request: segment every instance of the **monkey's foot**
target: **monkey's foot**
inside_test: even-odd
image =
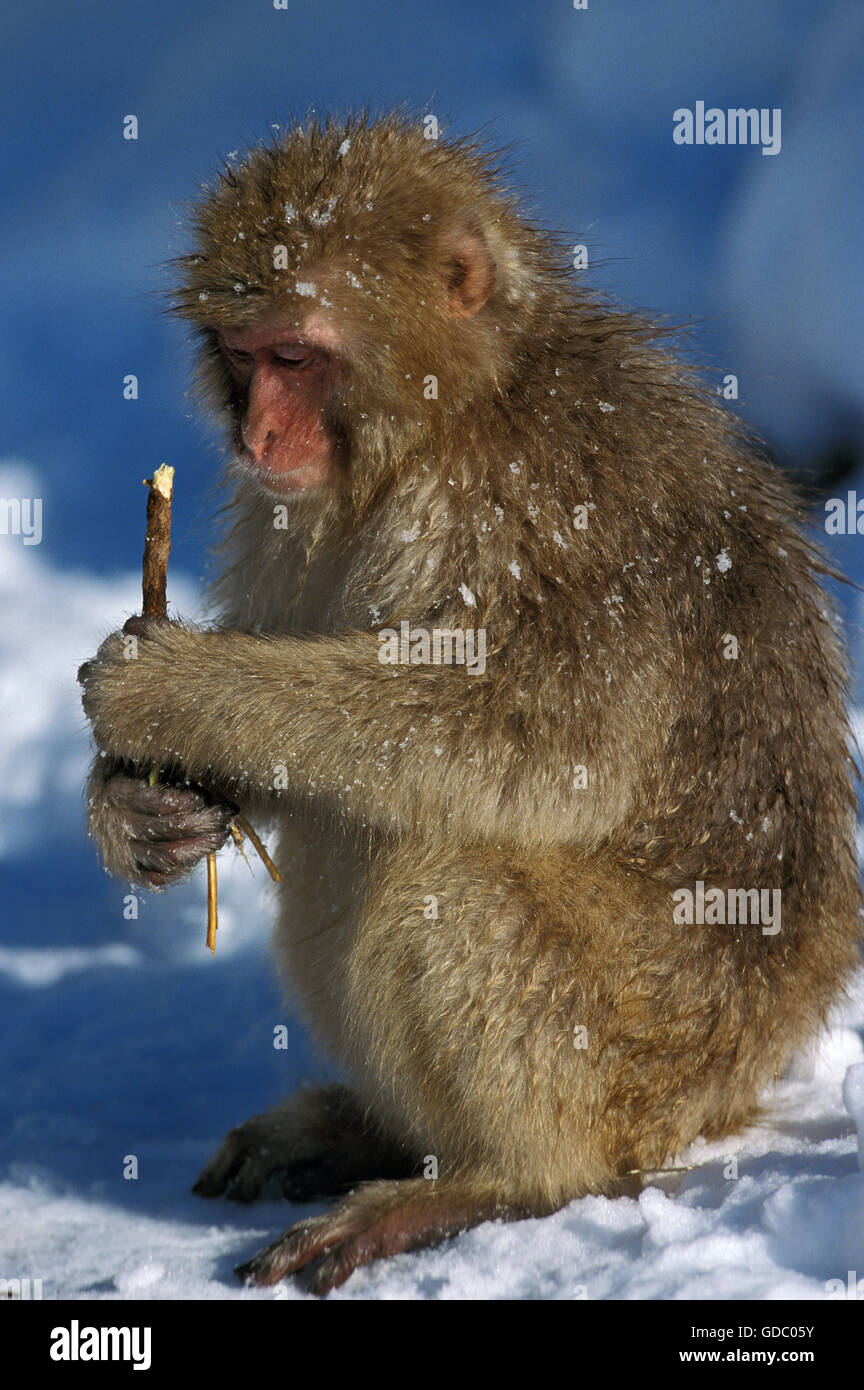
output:
[[[355,1270],[379,1258],[438,1244],[446,1238],[489,1219],[516,1220],[532,1214],[525,1208],[503,1201],[486,1186],[463,1182],[441,1183],[414,1179],[395,1183],[378,1182],[359,1189],[325,1215],[297,1223],[272,1244],[234,1271],[243,1282],[267,1287],[317,1262],[307,1279],[307,1288],[321,1296],[344,1283]]]
[[[349,1168],[341,1155],[324,1151],[287,1156],[271,1145],[269,1129],[254,1119],[229,1133],[192,1188],[194,1194],[205,1197],[225,1196],[228,1200],[250,1203],[263,1196],[266,1185],[292,1202],[303,1203],[343,1194],[356,1180],[353,1164]]]
[[[408,1176],[416,1169],[413,1161],[370,1132],[354,1099],[344,1087],[332,1086],[320,1090],[305,1090],[282,1105],[231,1130],[194,1185],[193,1192],[204,1197],[226,1196],[230,1200],[250,1202],[258,1198],[271,1179],[279,1182],[284,1197],[298,1203],[345,1193],[358,1182],[370,1179]]]

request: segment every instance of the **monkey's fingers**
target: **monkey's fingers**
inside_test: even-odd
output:
[[[232,804],[212,794],[209,790],[193,784],[160,780],[152,785],[146,777],[133,775],[121,769],[107,777],[104,783],[104,795],[109,804],[122,811],[156,816],[203,811],[218,813],[227,825],[235,811]]]
[[[168,814],[145,814],[127,811],[122,819],[131,840],[154,844],[170,842],[174,843],[198,841],[209,844],[209,850],[216,850],[222,847],[228,837],[229,831],[224,819],[215,808],[206,808],[190,814],[184,811]]]
[[[159,887],[178,880],[192,871],[203,858],[219,849],[224,841],[224,836],[205,835],[195,838],[186,838],[175,840],[130,840],[130,849],[138,872],[152,886]]]

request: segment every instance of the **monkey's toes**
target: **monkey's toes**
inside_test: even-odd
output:
[[[411,1201],[410,1193],[403,1193],[403,1186],[410,1189],[414,1184],[383,1182],[359,1187],[327,1214],[301,1221],[284,1232],[277,1240],[234,1271],[243,1282],[264,1286],[275,1284],[287,1276],[303,1272],[303,1282],[310,1292],[322,1295],[342,1285],[355,1270],[375,1260],[438,1243],[456,1231],[476,1222],[462,1207],[444,1211],[424,1195],[424,1202]]]
[[[255,1255],[251,1260],[234,1270],[241,1282],[259,1286],[270,1286],[293,1274],[300,1272],[317,1260],[318,1264],[305,1281],[310,1292],[320,1296],[343,1284],[355,1269],[389,1252],[382,1232],[376,1233],[374,1224],[370,1230],[353,1230],[353,1224],[341,1210],[301,1222],[287,1230],[278,1240]]]
[[[230,1167],[213,1161],[206,1166],[191,1189],[194,1194],[208,1198],[223,1196],[239,1202],[251,1202],[259,1195],[265,1179],[264,1175],[258,1173],[252,1164],[245,1164],[241,1155]]]
[[[349,1189],[351,1182],[324,1161],[310,1158],[293,1163],[280,1161],[265,1150],[251,1151],[227,1155],[218,1162],[219,1154],[207,1165],[192,1188],[194,1194],[205,1197],[225,1196],[229,1200],[248,1203],[261,1196],[265,1184],[271,1179],[278,1179],[283,1196],[287,1201],[300,1204],[343,1194]]]
[[[260,1194],[265,1182],[283,1164],[278,1151],[268,1144],[266,1125],[253,1119],[231,1130],[225,1138],[216,1153],[202,1171],[191,1191],[197,1195],[210,1198],[225,1195],[231,1200],[247,1203],[255,1200]]]

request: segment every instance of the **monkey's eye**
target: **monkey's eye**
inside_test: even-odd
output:
[[[308,364],[315,357],[315,349],[305,344],[294,343],[276,347],[274,351],[276,357],[282,364],[292,368],[299,368]]]
[[[222,348],[224,353],[231,363],[237,365],[245,365],[249,363],[254,359],[251,353],[231,348],[223,343]]]

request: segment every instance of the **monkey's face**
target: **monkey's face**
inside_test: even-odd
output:
[[[381,274],[364,258],[365,280],[333,258],[315,271],[316,305],[308,309],[297,294],[283,307],[272,306],[252,321],[223,322],[208,328],[212,348],[216,351],[228,387],[235,459],[267,491],[286,495],[337,483],[351,463],[352,448],[362,453],[364,434],[381,430],[382,420],[406,437],[412,425],[424,426],[423,381],[451,381],[456,334],[485,305],[494,284],[494,270],[483,238],[464,234],[448,248],[449,258],[413,265],[413,273],[397,274],[393,261]]]
[[[217,333],[219,349],[235,390],[235,456],[269,492],[292,493],[332,484],[340,451],[334,426],[327,415],[327,408],[336,391],[340,373],[335,334],[311,323],[300,337],[295,325],[275,317],[256,326],[224,328]]]

